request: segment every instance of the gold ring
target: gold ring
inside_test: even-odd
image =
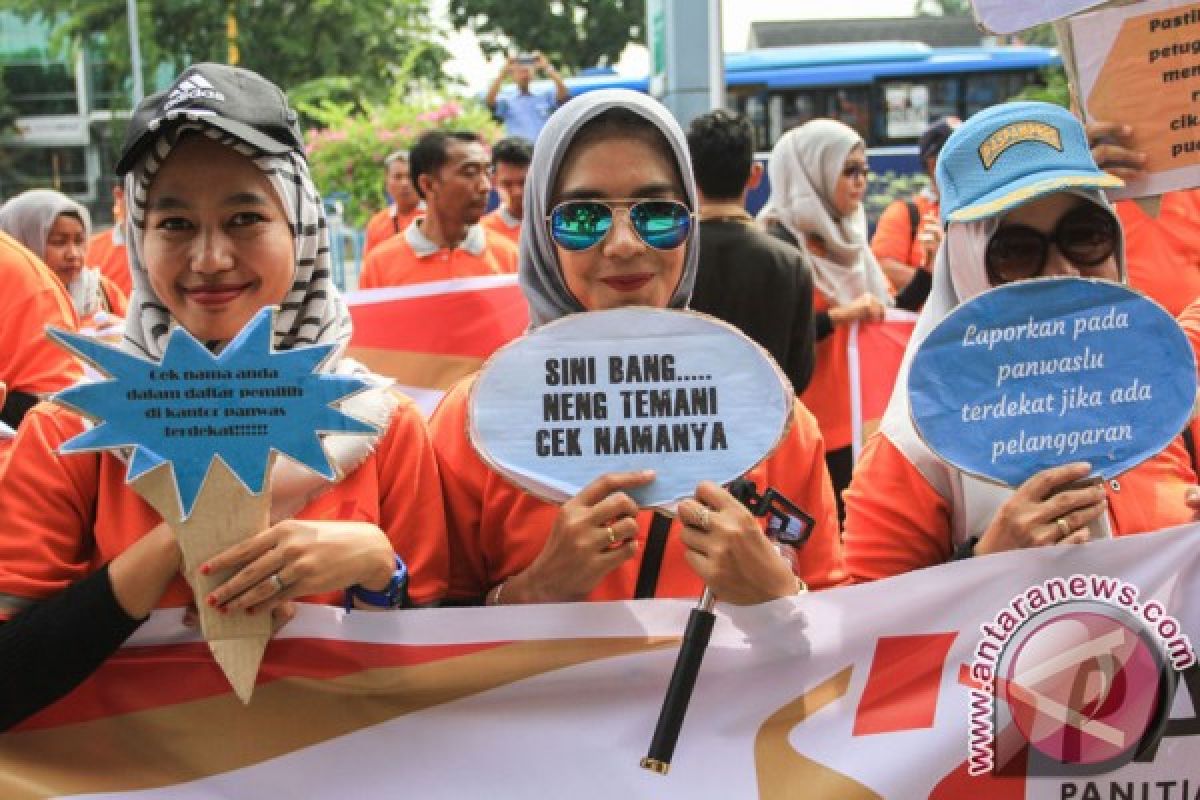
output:
[[[608,539],[609,546],[616,546],[618,539],[612,526],[608,525],[606,528]]]
[[[699,517],[696,522],[696,527],[704,531],[709,530],[710,518],[710,510],[705,506],[701,506],[700,509]]]
[[[1070,535],[1071,530],[1068,524],[1064,518],[1059,518],[1055,521],[1062,538],[1065,538]]]
[[[268,577],[268,580],[275,590],[276,594],[283,592],[287,588],[277,572]]]

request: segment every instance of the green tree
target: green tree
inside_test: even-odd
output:
[[[915,0],[913,12],[915,16],[939,16],[962,15],[971,13],[970,0]]]
[[[547,3],[506,0],[450,0],[449,9],[452,22],[457,28],[468,28],[478,36],[481,48],[488,55],[515,50],[528,51],[540,50],[555,66],[570,70],[614,63],[629,43],[642,40],[646,17],[645,0],[557,0]]]
[[[14,125],[18,115],[15,109],[9,102],[7,90],[3,77],[3,67],[0,65],[0,136],[10,132]],[[0,154],[0,158],[4,157]]]
[[[339,91],[347,98],[381,100],[389,96],[403,64],[405,77],[440,85],[442,81],[441,63],[450,56],[437,40],[439,33],[430,20],[427,0],[225,0],[172,0],[168,2],[137,0],[139,35],[147,87],[155,85],[151,78],[164,67],[170,72],[196,61],[228,62],[231,43],[228,22],[231,15],[236,21],[235,45],[240,56],[239,64],[264,75],[287,89],[297,88],[317,79],[343,78]],[[59,41],[91,39],[99,58],[121,76],[130,73],[129,43],[125,0],[3,0],[7,6],[29,18],[38,15],[58,20],[52,36]]]
[[[1065,71],[1062,67],[1053,67],[1042,70],[1044,85],[1032,85],[1027,87],[1012,99],[1017,100],[1033,100],[1047,102],[1070,108],[1070,90]]]
[[[18,116],[16,111],[9,102],[7,90],[3,77],[3,67],[0,65],[0,142],[7,135],[13,133],[15,126],[15,122]],[[0,184],[6,184],[12,177],[12,148],[0,147]],[[5,196],[0,191],[0,201]]]

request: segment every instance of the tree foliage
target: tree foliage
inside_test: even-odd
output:
[[[915,16],[946,16],[971,14],[970,0],[915,0],[913,12]]]
[[[146,87],[154,86],[153,76],[163,68],[172,74],[190,62],[209,61],[228,63],[231,43],[228,23],[230,15],[236,20],[235,43],[240,65],[258,72],[290,90],[321,78],[343,77],[347,95],[370,99],[388,98],[400,65],[409,65],[406,75],[434,83],[442,82],[441,64],[449,55],[439,43],[428,13],[428,0],[239,0],[173,0],[169,2],[138,0],[138,27]],[[130,74],[129,42],[125,0],[6,0],[6,5],[21,14],[59,20],[52,34],[56,40],[88,40],[94,44],[99,58],[116,75]]]
[[[629,43],[642,40],[646,17],[645,0],[557,0],[547,3],[506,0],[450,0],[449,9],[452,22],[456,28],[468,28],[476,34],[485,53],[489,55],[513,51],[541,51],[557,67],[575,70],[580,68],[614,63]]]
[[[362,110],[325,100],[313,106],[301,106],[319,127],[310,127],[306,134],[306,149],[314,180],[324,197],[343,200],[346,220],[356,227],[361,227],[370,215],[384,205],[384,157],[394,150],[408,150],[422,133],[434,128],[475,132],[491,143],[502,134],[489,111],[476,101],[439,101],[432,98],[408,97],[397,93],[385,104],[368,103]]]

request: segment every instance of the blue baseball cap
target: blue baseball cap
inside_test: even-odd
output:
[[[1092,189],[1118,188],[1124,185],[1122,180],[1100,170],[1092,157],[1083,126],[1070,112],[1059,106],[1041,102],[1009,102],[990,107],[977,113],[952,133],[941,150],[936,167],[937,182],[940,194],[940,212],[943,222],[973,221],[997,215],[1047,194],[1073,188]]]

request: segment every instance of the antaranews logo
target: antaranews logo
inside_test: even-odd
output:
[[[967,769],[970,775],[1079,776],[1110,772],[1134,760],[1152,760],[1162,736],[1200,734],[1200,714],[1189,720],[1169,720],[1180,673],[1186,670],[1193,702],[1200,703],[1200,674],[1192,644],[1177,621],[1156,601],[1140,602],[1138,588],[1120,579],[1095,574],[1049,579],[1016,595],[982,630],[970,671],[972,680]],[[1064,798],[1078,787],[1064,783]]]

